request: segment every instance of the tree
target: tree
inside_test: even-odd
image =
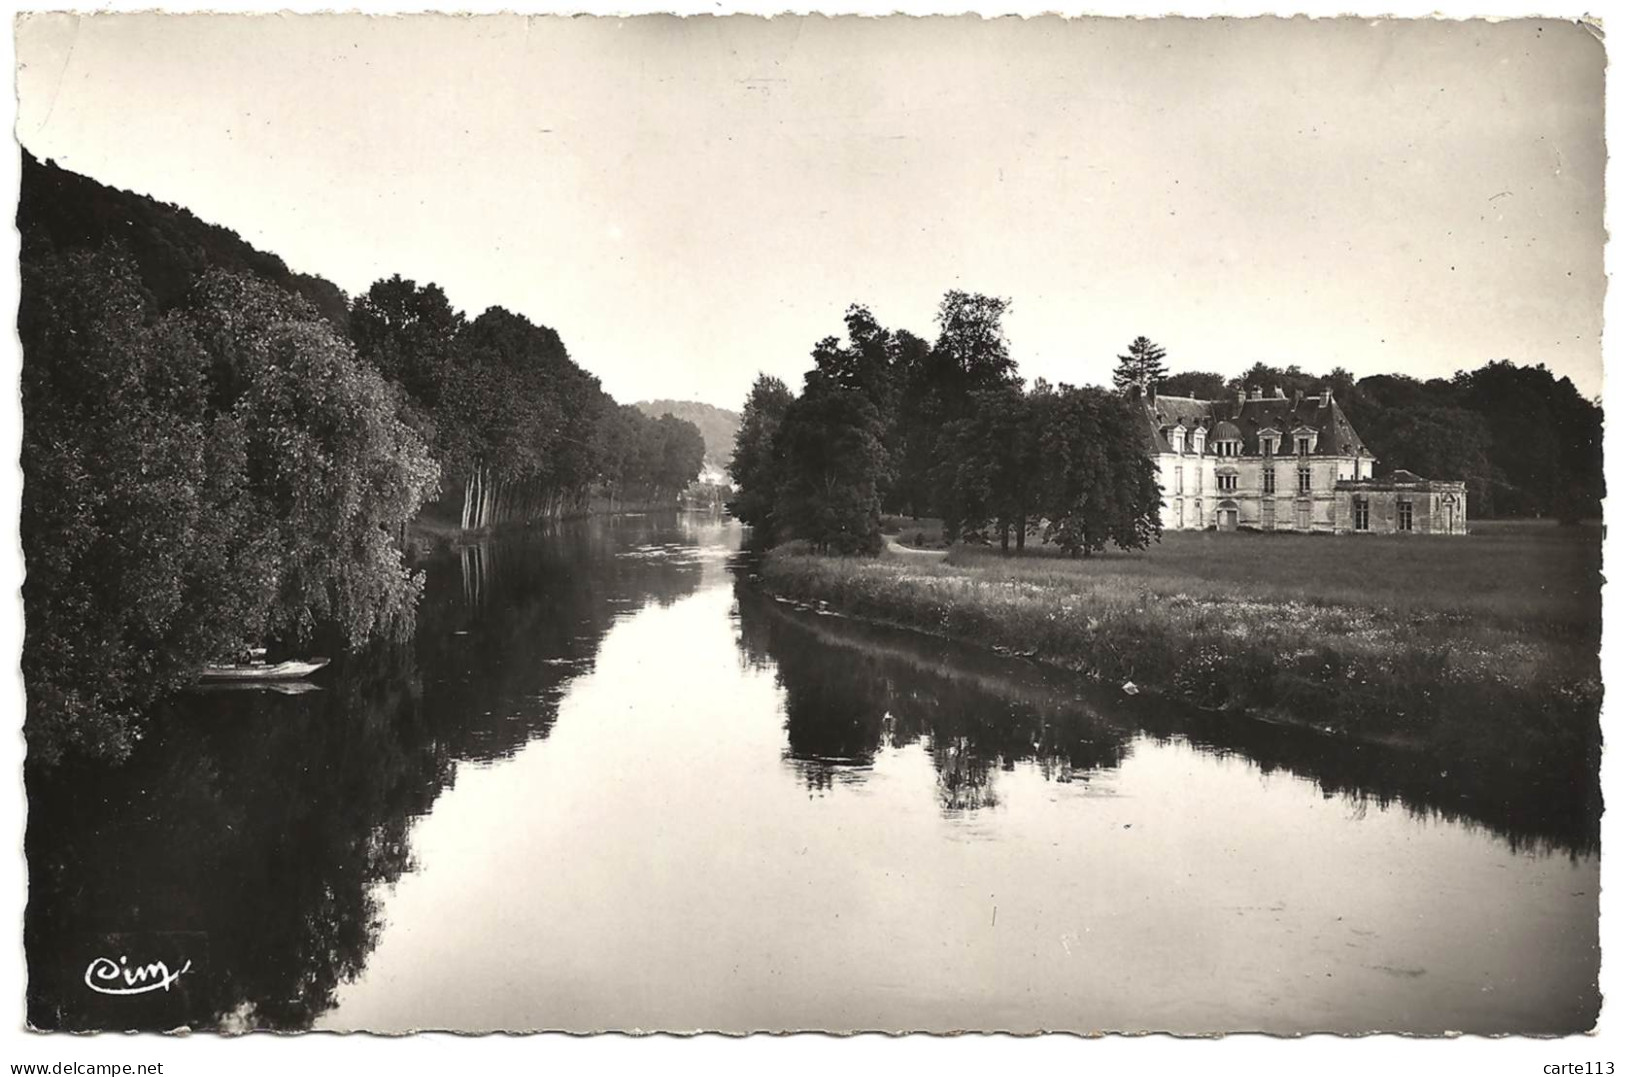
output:
[[[251,644],[302,641],[329,627],[349,646],[409,631],[422,578],[408,571],[392,539],[434,488],[437,472],[419,436],[400,418],[400,396],[305,302],[259,280],[209,271],[179,309],[155,319],[130,262],[115,253],[39,257],[25,264],[19,327],[25,350],[22,538],[29,572],[24,590],[28,629],[23,665],[29,691],[28,737],[33,757],[49,763],[71,749],[116,759],[129,751],[151,702],[193,678],[204,663],[230,658]]]
[[[1497,490],[1496,511],[1513,514],[1554,515],[1569,521],[1599,514],[1604,489],[1601,408],[1581,396],[1568,378],[1557,379],[1544,365],[1524,367],[1502,360],[1456,376],[1453,384],[1462,405],[1481,415],[1492,437],[1491,461],[1507,483]]]
[[[1028,393],[1013,385],[973,393],[970,415],[954,424],[945,443],[950,461],[947,494],[942,508],[945,534],[958,537],[982,536],[990,525],[999,532],[1001,548],[1008,551],[1013,529],[1018,552],[1024,548],[1030,515],[1037,506],[1040,471],[1040,441],[1055,394],[1042,380]]]
[[[1604,488],[1601,448],[1602,409],[1582,397],[1567,378],[1558,379],[1542,366],[1525,367],[1499,360],[1448,379],[1418,380],[1401,375],[1377,375],[1360,380],[1343,400],[1348,417],[1378,458],[1389,468],[1402,467],[1433,478],[1463,479],[1469,483],[1469,505],[1475,516],[1550,515],[1569,520],[1598,515]]]
[[[1224,377],[1215,373],[1195,371],[1168,375],[1155,386],[1159,395],[1180,396],[1203,400],[1217,400],[1231,394]]]
[[[1016,363],[1011,359],[1002,320],[1011,308],[1011,300],[955,290],[944,295],[937,312],[938,336],[933,352],[943,387],[964,394],[1016,381]]]
[[[359,356],[391,381],[401,386],[417,407],[430,416],[438,411],[446,382],[456,374],[458,336],[466,324],[463,315],[452,307],[440,286],[431,283],[421,286],[398,275],[376,282],[350,305],[349,332]]]
[[[1144,451],[1132,405],[1120,395],[1095,389],[1064,386],[1055,394],[1040,441],[1042,475],[1039,486],[1040,511],[1047,522],[1043,536],[1074,556],[1087,555],[1112,543],[1123,549],[1142,549],[1160,535],[1160,492],[1155,465]]]
[[[890,511],[907,512],[916,517],[928,514],[932,507],[932,481],[938,439],[944,427],[940,415],[942,404],[933,377],[932,348],[925,340],[905,330],[898,330],[893,337],[893,368],[897,399],[888,440],[894,466],[894,479],[891,485],[887,506]]]
[[[781,479],[775,453],[775,439],[784,417],[795,397],[780,379],[759,373],[744,406],[729,468],[734,486],[734,496],[727,504],[728,511],[742,522],[761,530],[762,537],[771,539],[773,528],[773,509]]]
[[[199,548],[211,527],[227,522],[238,477],[216,468],[221,483],[210,483],[211,463],[239,464],[232,429],[208,421],[207,360],[175,318],[150,325],[142,288],[129,261],[113,254],[77,254],[49,255],[23,263],[19,329],[25,357],[22,373],[24,494],[19,528],[27,567],[23,590],[27,629],[21,664],[28,690],[27,732],[31,759],[51,763],[69,749],[119,759],[134,746],[143,707],[185,678],[190,661],[203,659],[218,642],[219,622],[195,607],[198,597],[214,589],[221,607],[260,608],[270,588],[221,572],[231,561]]]
[[[184,208],[112,188],[47,162],[41,163],[24,149],[17,218],[24,261],[34,261],[48,254],[116,248],[124,251],[154,313],[165,313],[184,303],[193,286],[207,269],[220,269],[239,276],[256,276],[284,291],[302,296],[325,318],[343,331],[349,303],[343,291],[326,279],[290,271],[278,255],[257,250],[228,229],[200,220]]]
[[[1278,388],[1289,398],[1300,392],[1307,396],[1320,391],[1325,385],[1327,379],[1304,372],[1296,363],[1280,368],[1261,362],[1256,362],[1241,375],[1230,380],[1227,387],[1230,393],[1258,388],[1268,395]]]
[[[662,498],[675,498],[699,475],[705,454],[705,442],[699,428],[693,423],[668,414],[654,421],[660,448],[659,465],[654,478],[654,484]]]
[[[583,509],[592,482],[598,475],[599,420],[607,404],[599,383],[571,360],[556,331],[494,306],[469,323],[458,339],[460,368],[445,393],[442,445],[445,465],[463,480],[462,527],[483,528],[509,521],[559,516]]]
[[[1113,375],[1114,387],[1121,392],[1125,392],[1132,386],[1137,386],[1144,390],[1149,390],[1157,386],[1167,374],[1165,350],[1145,336],[1139,336],[1132,341],[1126,354],[1118,355],[1118,364]]]
[[[1361,437],[1387,470],[1404,469],[1425,477],[1466,481],[1470,505],[1478,513],[1488,512],[1493,506],[1498,477],[1490,458],[1492,443],[1486,424],[1478,414],[1459,407],[1422,404],[1401,408],[1366,410],[1370,422],[1361,429]]]
[[[879,521],[880,489],[888,478],[887,456],[883,441],[884,428],[874,403],[860,390],[843,387],[818,369],[808,373],[804,392],[787,408],[774,442],[779,484],[772,519],[795,537],[807,540],[820,552],[875,553],[881,548]]]
[[[945,294],[937,313],[938,337],[925,364],[923,414],[927,425],[923,431],[925,444],[907,447],[930,461],[926,478],[930,505],[940,511],[952,500],[956,479],[952,448],[945,442],[957,424],[971,415],[973,393],[1020,384],[1001,320],[1011,307],[1010,300],[955,290]]]

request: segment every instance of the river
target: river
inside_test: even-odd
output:
[[[28,1019],[37,1028],[370,1029],[753,1029],[1572,1032],[1593,1026],[1599,1003],[1597,800],[1594,784],[1509,780],[1491,768],[1460,768],[1086,687],[1031,665],[776,603],[754,587],[737,526],[707,516],[601,518],[433,558],[415,646],[334,663],[304,695],[227,690],[189,695],[161,713],[131,760],[117,768],[73,764],[29,779]],[[188,969],[165,988],[115,996],[89,988],[94,959]]]

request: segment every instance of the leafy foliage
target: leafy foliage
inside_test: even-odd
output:
[[[1141,548],[1159,534],[1160,494],[1128,403],[1118,395],[1040,383],[1024,391],[1001,325],[1008,301],[955,291],[939,306],[937,343],[930,347],[911,333],[884,329],[865,306],[853,305],[846,313],[846,341],[831,336],[817,343],[801,397],[795,398],[776,379],[759,378],[745,407],[733,473],[738,488],[729,509],[747,523],[839,553],[878,550],[880,510],[936,508],[949,538],[985,542],[992,527],[1007,550],[1013,533],[1018,552],[1034,531],[1073,554],[1094,552],[1110,542],[1124,548]]]
[[[1143,448],[1130,405],[1120,396],[1099,389],[1062,387],[1051,405],[1042,443],[1041,510],[1047,522],[1044,538],[1070,554],[1087,554],[1104,549],[1109,542],[1123,549],[1142,549],[1160,535],[1160,493],[1155,466]]]
[[[28,734],[32,754],[48,763],[74,747],[95,755],[122,757],[139,734],[138,717],[149,702],[191,679],[205,662],[228,659],[264,639],[301,640],[331,622],[351,645],[409,630],[421,579],[407,571],[391,538],[434,489],[438,473],[419,436],[396,414],[397,392],[355,358],[347,343],[306,303],[260,281],[211,270],[183,306],[155,318],[132,263],[115,252],[45,254],[24,265],[19,328],[25,349],[22,540],[29,574],[24,589],[28,628],[23,664],[29,690]]]
[[[782,478],[775,500],[774,519],[819,550],[841,553],[874,553],[880,549],[879,485],[885,480],[886,455],[882,441],[884,431],[874,404],[860,393],[809,374],[809,385],[787,410],[776,439]]]
[[[734,484],[734,495],[727,505],[729,512],[744,523],[758,529],[764,537],[771,537],[773,530],[773,507],[780,483],[775,446],[778,430],[795,397],[780,379],[761,373],[754,384],[743,409],[729,468]]]
[[[611,506],[628,501],[670,503],[699,474],[706,446],[698,429],[684,420],[646,417],[638,408],[618,406],[571,357],[555,330],[496,306],[470,321],[451,307],[440,287],[396,277],[377,282],[351,306],[351,335],[361,356],[406,393],[412,417],[431,442],[452,496],[459,500],[462,527],[477,528],[582,511],[594,488],[607,495]]]
[[[345,294],[330,282],[319,277],[292,272],[278,256],[257,250],[229,229],[203,222],[184,208],[106,186],[48,162],[42,163],[24,150],[17,221],[22,238],[22,261],[33,261],[50,251],[92,251],[113,245],[128,252],[141,289],[157,311],[166,311],[184,302],[196,280],[210,268],[258,278],[306,299],[322,316],[343,331],[348,312]]]
[[[1040,496],[1040,445],[1055,397],[1042,381],[1031,394],[1012,384],[973,393],[969,414],[952,425],[947,442],[945,495],[941,506],[946,534],[985,542],[989,525],[998,529],[1003,547],[1008,548],[1012,527],[1016,532],[1018,550],[1025,545],[1029,516],[1036,522]]]
[[[1131,386],[1139,386],[1143,391],[1157,386],[1167,376],[1166,351],[1143,335],[1131,342],[1127,354],[1117,356],[1118,364],[1113,375],[1114,387],[1120,391],[1126,390]]]
[[[738,413],[700,402],[661,399],[649,401],[640,401],[634,406],[645,415],[654,420],[668,414],[691,423],[699,430],[706,447],[703,465],[708,469],[726,471],[731,460],[736,436],[741,420]]]
[[[1582,397],[1569,379],[1556,377],[1543,364],[1528,368],[1501,359],[1448,379],[1422,381],[1402,375],[1378,375],[1356,380],[1346,370],[1336,369],[1321,377],[1293,365],[1281,368],[1259,362],[1226,386],[1227,392],[1256,387],[1268,393],[1277,387],[1288,396],[1331,388],[1350,421],[1385,470],[1406,469],[1426,477],[1466,480],[1474,516],[1550,516],[1571,521],[1599,516],[1604,491],[1601,406]]]
[[[115,758],[127,753],[154,701],[191,680],[204,663],[237,657],[250,645],[330,642],[351,646],[411,631],[422,580],[403,564],[404,529],[441,485],[460,501],[465,527],[559,515],[585,508],[590,492],[671,503],[699,472],[705,444],[693,424],[618,407],[570,357],[556,331],[497,307],[468,320],[436,285],[393,277],[378,281],[352,303],[326,280],[294,274],[278,259],[176,207],[112,189],[25,155],[19,212],[24,288],[18,324],[24,347],[23,543],[27,562],[25,674],[29,690],[28,736],[34,760],[50,762],[70,751]]]
[[[1156,388],[1158,395],[1177,396],[1208,400],[1221,398],[1229,392],[1226,379],[1220,374],[1199,371],[1171,374],[1161,379]]]

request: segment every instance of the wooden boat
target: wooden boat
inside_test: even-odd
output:
[[[330,660],[326,658],[317,658],[306,661],[290,660],[277,663],[267,663],[257,658],[248,662],[231,665],[212,665],[204,667],[201,676],[202,681],[229,682],[279,681],[298,680],[326,666]]]

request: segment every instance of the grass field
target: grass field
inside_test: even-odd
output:
[[[1019,559],[981,548],[957,546],[944,558],[885,556],[869,560],[815,557],[785,549],[771,554],[762,572],[768,587],[788,597],[825,603],[848,612],[1032,657],[1114,684],[1129,680],[1204,707],[1234,709],[1373,739],[1433,747],[1459,754],[1594,756],[1598,749],[1601,530],[1597,525],[1567,528],[1544,522],[1477,522],[1467,537],[1215,533],[1170,533],[1146,552],[1110,552],[1075,561],[1034,545]]]

